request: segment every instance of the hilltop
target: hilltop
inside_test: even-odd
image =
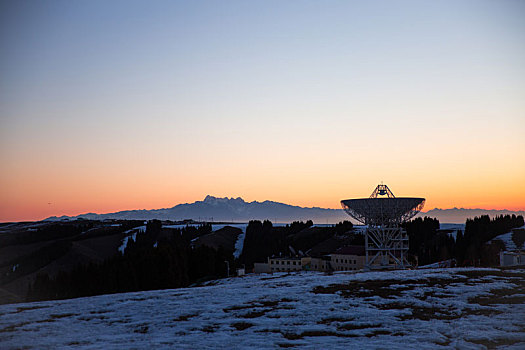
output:
[[[525,270],[461,268],[455,269],[412,270],[381,272],[323,274],[312,272],[292,274],[254,275],[213,281],[202,287],[116,294],[66,300],[7,305],[0,306],[0,348],[63,348],[72,346],[86,348],[225,348],[274,349],[279,347],[324,348],[383,348],[387,343],[389,349],[406,349],[408,344],[422,348],[450,347],[455,348],[495,348],[512,346],[517,349],[525,347],[525,300],[523,295]]]

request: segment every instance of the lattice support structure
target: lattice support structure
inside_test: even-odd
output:
[[[404,229],[398,226],[387,227],[373,226],[366,229],[365,234],[365,242],[366,254],[365,267],[368,269],[377,269],[392,268],[403,269],[411,266],[406,259],[409,247],[408,235]]]
[[[343,208],[351,217],[368,226],[365,232],[366,268],[370,269],[389,268],[406,268],[410,266],[407,260],[407,256],[409,247],[408,236],[401,224],[413,218],[423,207],[425,202],[425,198],[407,197],[396,197],[386,185],[381,184],[376,187],[369,198],[363,198],[342,200],[341,204]]]

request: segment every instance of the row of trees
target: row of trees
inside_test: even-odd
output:
[[[313,222],[309,220],[305,222],[299,221],[295,221],[288,225],[276,227],[268,220],[263,222],[256,220],[252,220],[247,226],[243,249],[242,253],[239,261],[249,267],[253,266],[253,262],[262,262],[266,261],[267,257],[277,255],[287,256],[296,252],[302,251],[303,253],[320,243],[332,237],[336,234],[348,233],[353,227],[352,223],[348,221],[344,221],[330,227],[313,227]],[[362,235],[358,235],[356,244],[363,243]]]
[[[477,262],[483,265],[492,265],[497,264],[495,256],[499,251],[504,249],[504,244],[498,240],[487,245],[487,242],[502,234],[509,232],[514,228],[524,226],[524,216],[508,215],[503,215],[497,216],[492,219],[487,215],[483,215],[466,221],[464,234],[459,232],[456,238],[456,244],[458,247],[457,261],[464,264],[473,265]]]
[[[503,242],[497,240],[487,243],[496,237],[513,229],[524,225],[524,217],[513,215],[498,216],[491,219],[488,215],[467,219],[464,232],[458,231],[455,239],[446,232],[440,231],[439,220],[427,217],[415,219],[404,224],[410,239],[409,255],[413,258],[417,257],[419,265],[424,265],[454,258],[460,266],[480,265],[489,266],[498,264],[498,253],[505,248]]]
[[[281,254],[289,256],[291,247],[304,251],[338,233],[343,233],[352,229],[351,222],[342,222],[333,227],[314,227],[311,220],[305,222],[297,221],[285,226],[276,227],[269,221],[250,221],[246,231],[243,253],[239,260],[234,260],[233,252],[222,248],[216,249],[201,245],[196,247],[192,246],[192,240],[212,232],[212,226],[208,224],[197,226],[190,226],[180,229],[163,229],[160,221],[152,220],[147,223],[145,232],[137,234],[135,240],[129,239],[123,255],[119,253],[100,264],[79,265],[72,270],[52,276],[45,273],[38,274],[33,283],[28,288],[27,299],[31,301],[36,300],[60,299],[123,292],[169,288],[184,287],[204,280],[223,277],[227,274],[226,260],[232,270],[242,264],[249,267],[256,261],[265,261],[268,256]],[[83,239],[87,234],[83,234],[72,239]],[[134,222],[131,226],[135,227],[143,222]],[[99,235],[98,231],[87,231],[91,234]],[[67,244],[66,248],[70,247],[70,241],[66,240]],[[59,253],[64,253],[62,248]]]
[[[454,238],[447,233],[439,231],[440,225],[439,221],[434,218],[424,217],[426,218],[417,218],[404,224],[406,230],[409,237],[409,259],[411,259],[413,264],[424,265],[453,258],[456,252]]]
[[[27,299],[31,301],[36,300],[61,299],[112,293],[171,288],[186,287],[193,283],[208,279],[224,277],[227,273],[225,260],[234,265],[233,251],[227,251],[222,248],[216,249],[204,246],[192,248],[190,238],[211,232],[211,226],[189,227],[161,233],[162,226],[160,221],[154,220],[148,223],[145,233],[138,233],[135,241],[130,239],[123,255],[119,253],[100,264],[81,265],[69,272],[62,272],[53,277],[46,274],[38,274],[35,280],[29,287]]]

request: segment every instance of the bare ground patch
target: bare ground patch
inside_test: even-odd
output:
[[[149,329],[149,326],[146,324],[142,324],[144,325],[141,325],[134,330],[135,333],[145,334],[148,333]]]
[[[450,283],[450,279],[430,278],[415,280],[411,280],[404,284],[399,284],[401,281],[394,279],[359,281],[353,281],[343,284],[334,284],[327,286],[318,286],[311,291],[316,294],[338,294],[346,298],[356,298],[379,297],[386,299],[394,299],[400,297],[405,293],[419,287],[444,287]],[[433,295],[431,291],[422,296],[426,298]],[[466,280],[465,277],[454,278],[455,281],[460,280]]]
[[[184,321],[188,321],[188,320],[197,316],[199,315],[195,313],[196,314],[190,314],[182,315],[172,320],[176,322]]]
[[[345,331],[352,330],[358,330],[370,328],[378,328],[382,326],[382,324],[372,324],[368,323],[360,324],[347,323],[337,326],[338,330],[347,330]]]
[[[234,322],[236,323],[232,323],[232,327],[239,331],[241,331],[249,328],[253,326],[253,324],[252,323],[244,322]]]
[[[49,317],[53,319],[58,319],[70,317],[74,316],[78,316],[81,314],[71,313],[66,313],[62,314],[51,314]]]
[[[30,310],[33,310],[45,308],[49,308],[51,306],[31,306],[29,307],[18,307],[16,311],[12,312],[14,313],[18,313]]]
[[[222,309],[227,313],[244,310],[248,312],[238,315],[238,317],[245,318],[257,318],[265,315],[270,312],[280,309],[293,309],[293,307],[289,305],[281,305],[281,303],[287,303],[295,301],[289,298],[285,298],[278,300],[254,300],[242,305],[236,305]],[[267,317],[274,318],[281,318],[277,315],[271,315]]]
[[[328,317],[330,318],[325,318],[318,321],[317,320],[317,324],[324,324],[328,325],[333,323],[336,322],[347,322],[352,321],[355,319],[352,317],[347,318],[339,317]]]
[[[490,291],[490,294],[486,295],[482,295],[471,298],[470,297],[468,302],[478,304],[484,306],[488,306],[500,304],[525,304],[525,276],[522,276],[522,278],[516,278],[511,281],[515,286],[508,288],[504,288],[494,289]]]

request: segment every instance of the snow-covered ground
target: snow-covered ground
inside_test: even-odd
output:
[[[241,255],[243,247],[246,230],[248,223],[241,223],[239,224],[212,224],[212,231],[216,231],[225,227],[228,226],[241,229],[242,233],[239,235],[235,244],[235,250],[233,254],[236,259]],[[167,228],[182,229],[188,225],[164,225],[163,228]],[[198,224],[194,224],[193,226],[198,226]],[[196,238],[191,241],[197,240]]]
[[[517,248],[515,244],[512,239],[512,231],[498,236],[496,237],[492,240],[490,241],[497,240],[502,240],[505,245],[507,251],[510,251],[517,250]],[[525,229],[525,226],[523,226],[519,228],[521,229]]]
[[[404,349],[408,347],[429,348],[457,348],[470,349],[502,347],[520,349],[525,348],[525,270],[502,271],[498,269],[460,268],[383,272],[321,274],[313,272],[292,274],[252,275],[215,281],[204,287],[117,294],[67,300],[5,305],[0,306],[0,349],[19,348],[162,348],[195,349],[236,348],[269,349],[294,346],[315,349],[379,348]]]
[[[494,240],[498,239],[499,240],[503,241],[503,242],[505,245],[507,251],[510,251],[518,249],[512,239],[512,232],[508,232],[510,233],[507,233],[500,235],[493,239]]]
[[[235,250],[233,254],[235,258],[239,258],[241,254],[243,249],[246,232],[246,230],[242,230],[244,231],[240,234],[239,235],[235,244]]]

